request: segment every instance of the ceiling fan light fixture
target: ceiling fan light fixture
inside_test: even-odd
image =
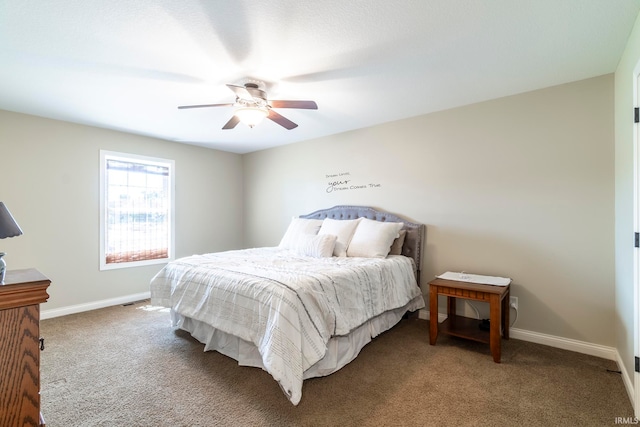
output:
[[[268,100],[266,92],[260,88],[260,83],[251,81],[246,83],[242,86],[227,83],[227,87],[236,95],[235,104],[214,104],[188,105],[178,106],[179,109],[183,109],[228,106],[235,106],[234,114],[221,129],[226,130],[234,129],[238,123],[242,122],[252,128],[261,122],[265,117],[288,130],[295,129],[298,125],[277,112],[273,108],[278,109],[283,108],[317,110],[318,106],[314,101],[296,100]]]
[[[248,107],[239,107],[235,112],[235,114],[241,122],[252,128],[261,122],[265,118],[269,115],[269,110],[265,107],[246,106]]]

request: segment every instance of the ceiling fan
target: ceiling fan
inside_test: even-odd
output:
[[[235,103],[216,104],[194,105],[178,106],[178,109],[200,108],[228,106],[236,106],[234,116],[223,126],[222,130],[232,129],[241,121],[252,128],[266,117],[289,130],[294,129],[298,125],[273,110],[273,108],[316,109],[318,105],[313,101],[281,100],[268,100],[266,92],[260,89],[259,84],[252,82],[248,82],[242,86],[230,84],[225,85],[236,95],[236,99]]]

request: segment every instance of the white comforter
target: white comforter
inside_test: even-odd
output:
[[[274,377],[293,404],[298,405],[302,392],[303,372],[324,356],[327,343],[331,336],[345,335],[369,319],[391,309],[403,306],[420,294],[413,271],[413,260],[403,256],[391,256],[385,259],[369,258],[315,258],[298,255],[291,251],[275,248],[258,248],[186,257],[167,264],[151,281],[151,304],[168,307],[180,314],[203,322],[256,345],[262,357],[265,369]]]

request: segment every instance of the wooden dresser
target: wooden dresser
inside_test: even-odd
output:
[[[44,426],[44,420],[40,412],[40,350],[41,344],[39,332],[40,304],[46,302],[49,296],[47,290],[51,281],[36,269],[6,271],[5,285],[0,286],[0,426],[6,427],[23,426]]]

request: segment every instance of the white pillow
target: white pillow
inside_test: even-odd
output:
[[[384,258],[388,255],[393,241],[397,238],[404,223],[390,222],[381,222],[363,218],[355,231],[347,250],[347,256],[352,257]]]
[[[296,244],[298,238],[303,235],[317,235],[320,228],[323,223],[323,220],[311,219],[306,219],[294,217],[291,221],[279,245],[280,248],[292,249]]]
[[[354,220],[337,220],[329,218],[325,218],[318,233],[319,235],[328,234],[337,236],[335,247],[333,252],[334,256],[343,257],[347,256],[347,248],[357,226],[361,218]]]
[[[333,253],[337,237],[338,236],[327,234],[321,235],[300,235],[296,241],[294,247],[290,248],[301,255],[320,258],[323,257],[331,257]]]
[[[406,230],[400,230],[399,235],[399,237],[395,239],[391,246],[389,253],[389,255],[402,255],[402,249],[406,236]]]

